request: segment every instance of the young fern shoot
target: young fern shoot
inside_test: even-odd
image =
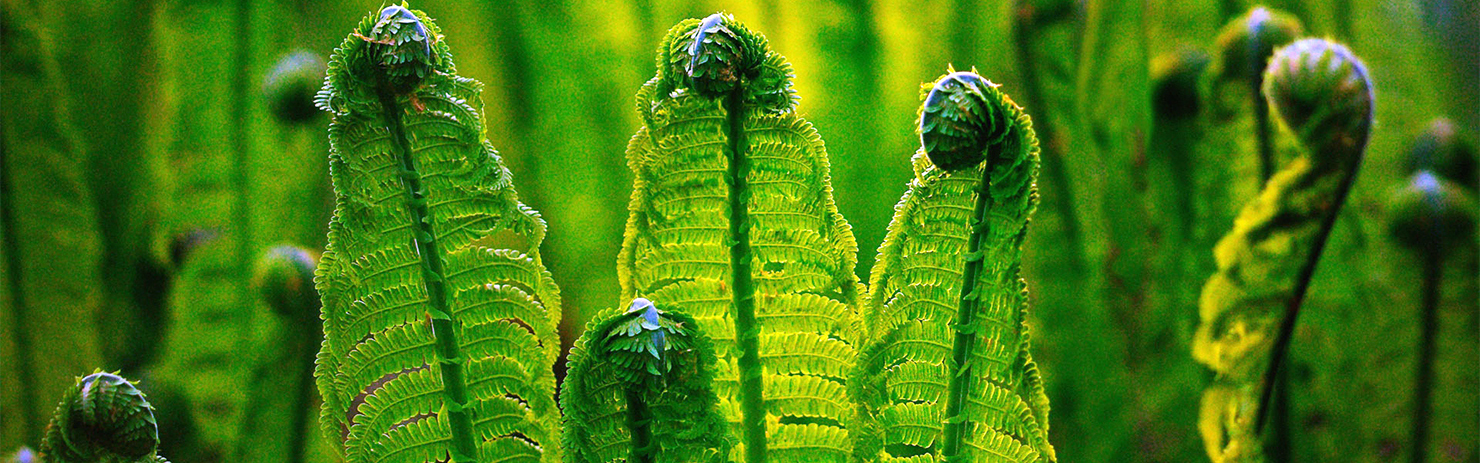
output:
[[[446,43],[427,15],[393,5],[365,18],[333,54],[318,105],[332,114],[330,163],[336,197],[336,211],[315,281],[322,300],[325,337],[315,373],[324,403],[320,420],[328,437],[343,442],[347,462],[398,462],[559,461],[559,419],[553,396],[560,295],[537,253],[546,228],[538,213],[519,203],[510,175],[484,135],[479,82],[457,75]]]
[[[1205,284],[1200,303],[1201,322],[1194,337],[1193,356],[1216,372],[1216,379],[1203,394],[1199,424],[1209,456],[1215,463],[1263,461],[1259,432],[1269,401],[1271,385],[1290,340],[1298,312],[1322,250],[1359,167],[1373,120],[1373,92],[1365,67],[1346,47],[1321,39],[1303,39],[1278,51],[1266,70],[1263,89],[1279,130],[1278,170],[1255,200],[1246,205],[1231,231],[1215,248],[1219,271]]]
[[[153,407],[142,393],[129,381],[112,373],[96,372],[76,380],[77,384],[66,392],[46,430],[45,436],[40,448],[40,461],[55,463],[169,463],[155,453],[160,441]]]
[[[690,316],[659,310],[650,300],[636,298],[627,311],[594,321],[572,349],[569,359],[570,369],[562,387],[561,406],[565,413],[565,445],[569,458],[577,462],[725,462],[734,443],[728,438],[725,419],[717,407],[712,369],[715,361],[712,343]]]
[[[919,125],[922,147],[914,157],[916,176],[898,205],[872,274],[865,314],[871,339],[860,363],[863,406],[877,421],[877,430],[857,444],[863,457],[885,461],[983,461],[1052,462],[1057,458],[1047,439],[1048,403],[1036,365],[1030,355],[1027,328],[1027,287],[1021,276],[1021,248],[1030,214],[1036,209],[1039,147],[1029,116],[996,85],[972,72],[951,72],[927,87]]]
[[[636,179],[618,269],[624,303],[640,297],[655,301],[672,313],[688,314],[714,339],[714,389],[731,430],[739,440],[730,461],[845,461],[852,453],[849,435],[856,423],[846,384],[856,353],[858,282],[854,273],[856,241],[833,201],[826,151],[815,129],[797,114],[790,65],[767,45],[766,39],[726,15],[716,14],[701,21],[687,20],[672,28],[660,46],[657,75],[639,90],[637,108],[644,123],[628,146],[628,161]]]

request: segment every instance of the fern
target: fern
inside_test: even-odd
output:
[[[640,297],[659,302],[671,312],[688,314],[714,339],[716,388],[721,408],[739,440],[731,461],[844,461],[852,451],[848,434],[857,423],[847,395],[847,376],[855,357],[857,278],[853,272],[856,245],[849,226],[835,210],[823,142],[809,123],[797,115],[790,65],[767,45],[766,39],[726,15],[716,14],[701,21],[687,20],[672,28],[660,47],[657,75],[639,90],[637,107],[644,123],[628,146],[628,161],[635,178],[626,233],[618,265],[624,301]]]
[[[94,194],[87,182],[86,155],[79,132],[70,122],[64,70],[57,61],[57,44],[46,22],[58,6],[48,2],[7,1],[0,10],[0,91],[6,109],[0,113],[0,237],[0,341],[0,408],[5,411],[0,423],[0,448],[10,449],[40,440],[43,421],[64,391],[74,383],[76,371],[86,371],[101,365],[104,354],[95,319],[100,315],[103,255]]]
[[[1373,96],[1365,68],[1346,47],[1318,39],[1306,39],[1280,50],[1268,65],[1263,90],[1277,118],[1284,145],[1275,161],[1280,167],[1257,198],[1244,208],[1231,233],[1217,245],[1218,272],[1204,286],[1200,307],[1201,322],[1194,339],[1193,356],[1216,372],[1217,377],[1204,393],[1199,424],[1209,455],[1214,462],[1262,461],[1258,434],[1268,407],[1271,383],[1289,343],[1298,311],[1333,223],[1359,167],[1372,122]]]
[[[627,311],[593,322],[571,352],[568,373],[561,394],[561,405],[565,413],[565,445],[573,460],[583,462],[724,462],[733,443],[726,436],[726,424],[717,407],[713,378],[714,351],[709,339],[700,332],[698,324],[686,315],[659,310],[651,301],[636,298]]]
[[[1027,115],[994,84],[973,73],[953,71],[927,87],[919,125],[922,147],[913,159],[917,174],[898,205],[872,274],[866,314],[871,339],[860,363],[866,410],[878,420],[878,430],[859,444],[861,453],[887,461],[1054,461],[1054,451],[1047,441],[1047,401],[1037,369],[1028,351],[1026,289],[1020,274],[1020,255],[1028,217],[1037,206],[1038,143]]]
[[[326,85],[317,100],[330,113],[331,169],[336,195],[336,213],[315,283],[322,297],[325,335],[316,374],[324,402],[321,419],[326,435],[343,438],[345,456],[349,462],[453,461],[558,461],[559,421],[553,398],[554,380],[551,369],[559,349],[554,330],[560,313],[558,290],[538,258],[545,225],[536,212],[519,203],[508,172],[483,135],[479,82],[456,75],[449,49],[428,16],[394,5],[363,19],[331,57]]]
[[[77,378],[75,386],[67,389],[47,429],[40,450],[41,461],[53,463],[169,463],[155,453],[159,440],[153,407],[133,383],[112,373],[96,372],[85,377]]]

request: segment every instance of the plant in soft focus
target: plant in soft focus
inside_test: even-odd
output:
[[[1199,309],[1202,318],[1194,339],[1193,356],[1217,373],[1202,398],[1200,426],[1209,456],[1215,462],[1263,461],[1260,433],[1267,419],[1273,381],[1287,352],[1300,308],[1330,232],[1359,168],[1373,122],[1374,98],[1366,67],[1344,46],[1321,39],[1304,39],[1279,50],[1266,69],[1263,91],[1279,128],[1280,148],[1275,160],[1279,168],[1256,199],[1246,205],[1230,233],[1217,245],[1218,272],[1205,284]]]

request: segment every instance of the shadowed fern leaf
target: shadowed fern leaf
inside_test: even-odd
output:
[[[1194,337],[1193,356],[1218,374],[1204,393],[1199,426],[1209,455],[1213,462],[1263,462],[1259,430],[1265,418],[1273,378],[1287,349],[1299,309],[1328,236],[1358,170],[1371,128],[1374,107],[1371,83],[1364,66],[1346,47],[1319,39],[1305,39],[1279,50],[1269,64],[1263,88],[1278,129],[1274,163],[1280,168],[1265,185],[1260,195],[1244,207],[1230,232],[1215,248],[1219,271],[1205,284],[1200,302],[1201,323]]]
[[[638,91],[638,109],[644,123],[628,146],[628,161],[636,179],[618,272],[626,301],[641,297],[656,301],[671,312],[689,314],[715,342],[715,388],[721,408],[739,441],[731,461],[845,461],[852,452],[849,435],[856,413],[848,399],[846,383],[854,360],[858,282],[854,273],[856,244],[847,222],[837,213],[830,185],[827,156],[817,131],[796,113],[790,65],[767,45],[767,40],[726,15],[716,14],[701,21],[685,20],[670,31],[659,49],[658,74]]]
[[[565,413],[565,447],[575,462],[724,462],[733,443],[727,439],[726,424],[717,407],[713,377],[714,349],[692,318],[682,314],[660,311],[651,301],[639,298],[624,312],[594,322],[570,352],[570,371],[563,385],[561,406]]]
[[[1054,451],[1047,439],[1048,404],[1036,366],[1029,353],[1026,286],[1020,275],[1021,248],[1029,216],[1037,206],[1036,180],[1040,150],[1028,116],[994,84],[970,72],[952,72],[930,86],[922,109],[919,128],[923,147],[913,158],[917,175],[898,205],[873,271],[865,316],[870,328],[870,341],[859,370],[864,378],[864,407],[877,418],[878,431],[859,445],[887,461],[1055,461]]]
[[[519,203],[508,172],[483,134],[481,83],[456,75],[451,55],[437,28],[425,14],[392,5],[362,21],[333,55],[318,106],[331,112],[331,169],[336,195],[336,213],[316,279],[322,301],[325,334],[316,374],[323,403],[321,421],[328,436],[342,438],[348,462],[501,461],[558,461],[559,416],[554,403],[552,366],[559,350],[555,329],[560,312],[558,291],[538,256],[545,225],[536,212]]]

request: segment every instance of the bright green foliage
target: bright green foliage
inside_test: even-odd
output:
[[[5,107],[0,113],[0,347],[0,445],[6,452],[22,445],[39,443],[45,418],[66,389],[73,385],[76,371],[90,371],[100,365],[104,358],[95,321],[100,312],[102,251],[93,192],[89,189],[82,139],[70,121],[64,70],[58,66],[55,41],[45,22],[52,14],[52,6],[45,2],[5,1],[0,9],[0,97]]]
[[[320,418],[327,436],[343,438],[345,458],[350,462],[473,461],[558,461],[559,416],[553,399],[554,380],[551,369],[559,349],[554,330],[559,316],[559,293],[537,254],[545,226],[537,213],[519,203],[509,174],[483,134],[480,83],[456,75],[449,49],[429,17],[401,6],[392,6],[363,19],[330,59],[327,83],[319,96],[319,106],[331,112],[331,165],[337,208],[315,284],[322,298],[325,335],[316,374],[324,404]]]
[[[929,87],[918,128],[923,146],[913,159],[917,175],[898,205],[873,271],[866,313],[871,339],[860,365],[865,410],[877,419],[877,430],[859,442],[860,455],[887,461],[1055,461],[1054,450],[1047,440],[1048,403],[1039,374],[1028,350],[1027,291],[1019,269],[1028,216],[1036,209],[1039,148],[1029,117],[994,84],[973,73],[951,72]]]
[[[1231,232],[1217,246],[1218,271],[1204,286],[1200,306],[1201,323],[1194,338],[1193,356],[1218,374],[1203,396],[1199,426],[1210,457],[1215,463],[1262,461],[1262,446],[1258,434],[1269,396],[1268,388],[1289,343],[1295,318],[1331,228],[1359,167],[1372,123],[1373,100],[1371,84],[1363,65],[1343,46],[1318,39],[1306,39],[1280,50],[1268,65],[1263,89],[1276,120],[1282,145],[1275,160],[1279,168],[1258,197],[1245,207]]]
[[[78,378],[75,386],[67,389],[49,425],[40,449],[41,460],[52,463],[169,463],[163,457],[155,455],[159,440],[153,407],[139,390],[129,381],[112,373],[96,372],[85,377]]]
[[[674,27],[660,45],[657,75],[639,90],[637,107],[644,123],[628,146],[628,161],[635,177],[626,235],[618,266],[624,301],[641,297],[660,302],[668,311],[690,315],[715,340],[715,391],[732,433],[739,439],[731,461],[845,461],[852,452],[848,434],[857,424],[845,385],[854,361],[858,327],[855,311],[859,286],[854,270],[856,246],[850,227],[836,211],[829,182],[828,160],[819,135],[797,112],[790,65],[762,37],[725,15],[714,15],[702,21],[687,20]]]
[[[728,437],[724,416],[718,411],[713,378],[714,354],[712,344],[691,316],[658,310],[652,302],[639,298],[625,312],[592,322],[569,356],[570,369],[562,388],[561,405],[565,413],[565,444],[569,457],[578,462],[725,462],[733,443]]]

